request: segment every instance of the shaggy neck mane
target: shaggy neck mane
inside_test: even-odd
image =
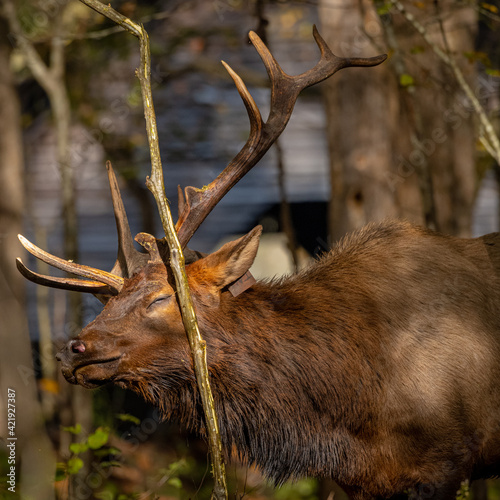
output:
[[[367,352],[375,346],[361,345],[352,333],[360,326],[348,324],[341,307],[335,316],[331,312],[337,301],[317,299],[320,294],[324,294],[325,272],[332,274],[332,265],[324,262],[307,272],[282,281],[258,283],[237,298],[223,292],[219,310],[208,316],[198,316],[202,334],[207,343],[208,361],[212,388],[224,446],[227,454],[235,447],[240,458],[259,465],[265,475],[280,483],[290,478],[308,474],[339,477],[339,467],[348,452],[346,438],[352,432],[368,434],[375,423],[370,420],[370,406],[376,400],[380,385],[367,360]],[[145,397],[161,408],[167,418],[177,418],[196,431],[204,433],[203,412],[192,370],[184,373],[172,373],[159,366],[153,371],[158,375],[139,390]],[[340,302],[357,300],[356,291],[339,283],[331,287]],[[358,394],[356,399],[342,398],[341,394]],[[336,318],[334,325],[324,318]],[[322,308],[329,308],[326,315]]]

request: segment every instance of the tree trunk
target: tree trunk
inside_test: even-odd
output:
[[[438,59],[411,25],[394,11],[379,17],[371,0],[341,0],[333,9],[328,2],[319,3],[323,35],[334,52],[342,56],[368,56],[383,52],[391,54],[389,60],[376,68],[349,69],[341,72],[325,84],[332,193],[330,212],[330,235],[334,240],[370,221],[393,217],[403,217],[448,233],[466,236],[470,234],[472,210],[476,187],[475,166],[475,137],[472,113],[449,69]],[[413,13],[422,21],[439,46],[446,45],[468,77],[474,78],[474,69],[459,56],[465,50],[473,51],[476,21],[474,9],[450,2],[441,2],[441,10],[447,14],[442,24],[437,21],[436,3],[420,3]]]
[[[327,129],[330,159],[331,188],[330,219],[330,236],[334,242],[353,229],[358,228],[371,221],[399,215],[396,196],[389,181],[393,154],[392,140],[397,133],[398,109],[396,96],[398,89],[386,62],[376,68],[349,68],[338,73],[324,84],[327,115]],[[340,0],[333,9],[328,2],[320,3],[320,16],[323,36],[334,53],[339,56],[373,56],[381,52],[374,48],[364,33],[364,29],[370,29],[374,34],[381,33],[382,28],[371,1],[363,1],[366,12],[364,18],[356,0]]]
[[[11,46],[7,37],[8,30],[5,22],[0,19],[0,48],[0,103],[0,198],[0,226],[2,230],[0,237],[0,339],[3,347],[0,351],[0,379],[1,435],[5,436],[7,412],[7,394],[9,388],[15,390],[15,424],[14,437],[18,440],[6,442],[15,444],[15,466],[16,483],[15,490],[24,499],[54,499],[53,485],[56,461],[54,452],[47,436],[37,393],[37,387],[33,367],[32,352],[27,325],[24,296],[25,281],[15,268],[15,258],[23,253],[16,237],[21,230],[25,204],[24,197],[22,148],[20,117],[20,107],[10,71],[10,54]]]

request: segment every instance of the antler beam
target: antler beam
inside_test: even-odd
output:
[[[257,34],[251,31],[249,37],[264,63],[271,82],[271,106],[267,122],[263,122],[260,111],[241,78],[223,61],[225,67],[234,81],[238,91],[246,107],[250,123],[250,135],[245,145],[219,176],[206,187],[202,189],[189,186],[185,188],[185,196],[180,196],[183,191],[179,190],[179,218],[175,227],[181,244],[184,248],[202,222],[222,198],[262,157],[281,134],[289,120],[299,93],[306,88],[327,79],[342,68],[358,66],[374,66],[383,62],[388,56],[382,55],[370,58],[341,58],[334,55],[314,25],[313,35],[322,55],[315,67],[300,75],[292,76],[285,73]]]

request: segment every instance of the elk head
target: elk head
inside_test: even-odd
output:
[[[100,315],[62,349],[59,355],[63,372],[68,381],[88,387],[94,387],[108,381],[112,381],[136,388],[144,394],[147,390],[139,381],[153,375],[157,364],[171,364],[172,379],[192,377],[191,358],[176,298],[175,285],[170,272],[168,249],[164,240],[140,232],[136,239],[148,252],[143,254],[135,248],[115,175],[109,161],[107,166],[118,235],[118,256],[110,273],[64,260],[47,253],[20,236],[20,241],[27,250],[43,261],[83,279],[43,276],[29,270],[18,258],[17,267],[26,278],[41,285],[93,293],[106,305]],[[291,115],[296,99],[302,90],[329,77],[342,68],[353,66],[376,66],[386,59],[385,55],[369,58],[341,58],[334,55],[314,27],[313,34],[321,53],[320,59],[314,68],[298,76],[288,76],[280,67],[260,38],[253,31],[249,35],[267,70],[271,83],[271,104],[268,119],[264,122],[254,101],[240,77],[224,62],[226,68],[234,81],[247,110],[250,122],[250,135],[242,149],[216,179],[203,189],[187,187],[183,193],[179,188],[179,217],[176,227],[181,245],[185,247],[197,228],[220,200],[262,157],[283,131]],[[187,251],[186,258],[188,277],[198,315],[217,307],[220,294],[247,272],[255,256],[261,229],[257,227],[247,235],[198,260],[199,254]]]
[[[176,380],[182,381],[192,376],[190,350],[176,298],[175,283],[170,271],[161,258],[155,237],[141,232],[135,239],[149,251],[149,259],[145,266],[129,279],[125,279],[119,294],[110,298],[100,315],[85,328],[76,339],[70,341],[57,355],[62,364],[62,372],[68,381],[89,388],[111,381],[135,390],[147,396],[148,388],[159,385],[163,374],[168,373],[170,383],[175,384]],[[258,226],[240,239],[227,243],[217,251],[188,265],[186,270],[195,305],[202,314],[212,314],[218,306],[221,294],[225,288],[247,272],[255,257],[262,227]]]

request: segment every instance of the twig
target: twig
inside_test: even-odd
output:
[[[293,260],[294,268],[296,272],[299,270],[300,264],[299,260],[297,240],[293,224],[290,204],[287,197],[285,182],[285,176],[284,153],[279,140],[276,140],[275,144],[275,148],[277,155],[278,177],[278,184],[280,195],[280,221],[282,230],[285,234],[287,239],[287,245]]]
[[[390,0],[390,2],[413,26],[420,34],[426,42],[440,59],[451,68],[459,84],[471,102],[475,111],[479,117],[481,124],[484,129],[486,137],[484,138],[488,143],[486,149],[490,152],[497,163],[500,163],[500,142],[496,134],[493,126],[481,104],[475,95],[453,57],[447,54],[438,46],[434,43],[426,30],[409,11],[408,12],[401,2],[397,0]]]
[[[476,1],[469,0],[465,2],[480,14],[484,15],[484,16],[489,18],[496,22],[500,22],[500,16],[492,11],[477,3]]]
[[[482,144],[488,154],[494,158],[495,157],[495,153],[493,149],[491,148],[490,144],[485,137],[483,131],[480,131],[479,138],[480,143]]]
[[[58,35],[64,44],[78,40],[85,40],[89,39],[98,40],[122,32],[124,28],[121,26],[112,26],[112,27],[100,29],[83,33],[67,33]],[[173,7],[171,10],[159,12],[143,16],[140,20],[140,25],[148,23],[152,21],[163,20],[170,18],[181,6],[184,10],[187,6],[187,2],[183,2]],[[30,42],[34,45],[45,43],[51,43],[53,37],[50,35],[41,35],[39,36],[30,36],[29,38]]]
[[[67,41],[89,39],[95,39],[93,40],[101,39],[113,34],[117,33],[121,31],[120,27],[112,27],[108,28],[102,29],[96,31],[92,31],[88,33],[68,35],[65,40]],[[142,17],[140,21],[140,25],[145,24],[154,20],[163,20],[167,19],[173,15],[173,11],[164,11]]]
[[[206,344],[200,333],[186,275],[184,257],[164,190],[163,172],[160,155],[158,135],[152,96],[150,75],[151,71],[151,61],[148,35],[143,26],[135,23],[128,18],[115,11],[111,6],[103,4],[97,0],[79,0],[124,28],[138,38],[140,43],[140,65],[136,72],[141,88],[148,139],[151,157],[151,176],[147,178],[146,185],[155,197],[170,253],[170,266],[173,272],[183,320],[191,348],[196,376],[204,410],[215,484],[211,497],[220,500],[227,500],[227,490],[224,463],[222,457],[222,447],[212,393],[210,388],[206,354]]]
[[[279,216],[281,228],[287,239],[287,245],[293,261],[295,271],[299,271],[299,260],[297,248],[297,241],[293,224],[290,204],[287,197],[285,182],[285,172],[284,155],[281,143],[278,138],[274,144],[277,156],[278,178],[278,185],[280,196],[280,212]],[[255,7],[255,15],[258,20],[258,26],[256,30],[264,43],[269,47],[267,32],[268,20],[265,16],[265,0],[257,0]]]
[[[445,50],[446,54],[450,57],[451,57],[451,52],[445,30],[443,21],[441,7],[439,3],[439,0],[434,0],[434,6],[441,36]]]

